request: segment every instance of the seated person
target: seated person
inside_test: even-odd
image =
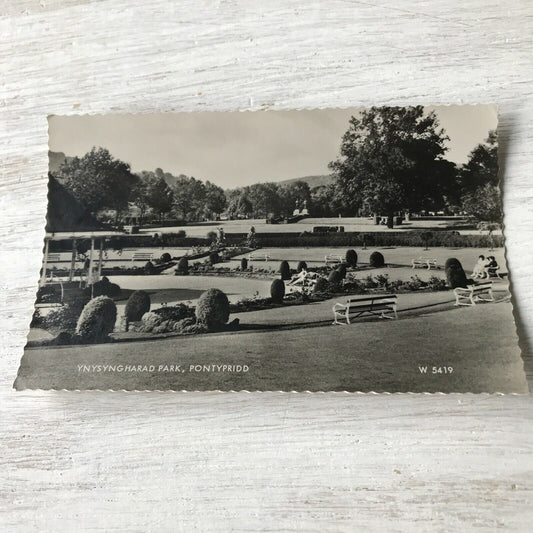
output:
[[[484,255],[480,255],[476,264],[473,269],[472,278],[475,279],[483,278],[488,277],[487,269],[488,261],[485,257]]]
[[[486,269],[487,272],[489,277],[491,276],[495,276],[497,271],[499,267],[498,263],[496,261],[494,256],[489,256],[488,259],[488,263]]]

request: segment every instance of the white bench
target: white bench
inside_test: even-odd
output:
[[[252,253],[248,254],[248,260],[251,261],[258,260],[262,260],[266,261],[270,260],[270,256],[266,253],[262,254],[255,253]]]
[[[437,267],[437,259],[433,258],[430,258],[420,257],[416,259],[412,259],[412,268],[414,269],[418,267],[425,268],[429,270],[433,267],[436,269]]]
[[[147,252],[134,252],[131,259],[132,263],[135,261],[151,261],[153,257],[153,253]]]
[[[477,301],[494,301],[492,290],[492,282],[486,282],[475,285],[470,285],[465,288],[458,287],[454,289],[456,300],[455,306],[474,306]],[[485,298],[480,297],[483,295],[489,296]]]
[[[339,319],[346,321],[346,324],[351,324],[350,320],[358,317],[366,313],[376,315],[382,318],[397,318],[397,314],[396,310],[397,304],[397,295],[375,295],[371,296],[353,297],[348,299],[345,304],[337,303],[332,308],[334,316],[334,324],[344,325]]]
[[[52,253],[47,255],[47,263],[51,263],[60,262],[60,254],[58,253]]]
[[[334,264],[338,264],[343,262],[343,260],[342,256],[338,255],[326,255],[325,258],[325,263],[326,265],[331,263]]]

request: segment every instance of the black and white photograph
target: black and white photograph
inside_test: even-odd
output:
[[[274,111],[49,116],[48,208],[42,261],[34,313],[15,389],[243,391],[450,392],[526,393],[527,387],[514,319],[505,247],[498,156],[498,111],[496,105],[479,105],[380,107]]]

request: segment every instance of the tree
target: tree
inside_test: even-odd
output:
[[[503,212],[500,192],[498,186],[494,186],[488,183],[483,186],[478,188],[472,193],[466,194],[463,199],[463,209],[467,215],[476,220],[496,223],[501,224],[503,220]]]
[[[495,132],[491,131],[484,143],[480,143],[470,154],[468,162],[461,169],[459,180],[462,202],[462,208],[466,214],[478,221],[501,223],[503,219],[502,202],[498,182],[497,136]]]
[[[57,177],[80,203],[94,216],[102,209],[107,208],[115,210],[117,222],[122,209],[126,208],[132,192],[138,181],[138,177],[132,174],[128,164],[112,157],[108,150],[103,148],[94,148],[81,158],[77,157],[67,161],[60,167]]]
[[[244,189],[237,189],[228,192],[228,207],[227,211],[230,218],[251,218],[253,214],[253,206]]]
[[[226,197],[223,189],[220,187],[206,180],[205,187],[205,215],[209,218],[214,218],[222,213],[226,207],[227,203]]]
[[[484,143],[478,144],[471,152],[467,163],[462,167],[459,177],[459,185],[463,194],[473,192],[480,187],[489,184],[496,186],[498,185],[498,167],[497,144],[497,135],[495,131],[491,131]]]
[[[452,183],[451,168],[446,165],[443,156],[446,151],[445,142],[447,138],[434,113],[425,114],[422,106],[410,107],[374,107],[362,112],[359,118],[351,117],[348,129],[342,139],[339,158],[330,164],[345,206],[353,213],[364,206],[376,213],[387,214],[388,226],[393,227],[393,213],[404,209],[419,210],[421,205],[429,201],[443,203],[443,188],[438,182]]]
[[[151,177],[147,182],[145,196],[147,205],[153,209],[153,211],[157,213],[159,217],[159,222],[161,223],[163,214],[170,212],[173,205],[174,195],[172,189],[167,184],[163,177]]]

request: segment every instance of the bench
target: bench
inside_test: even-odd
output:
[[[263,254],[254,254],[250,253],[252,254],[248,254],[248,259],[249,261],[260,260],[268,261],[270,258],[270,257],[267,253]]]
[[[334,264],[338,264],[343,262],[343,260],[342,256],[338,255],[326,255],[325,258],[325,263],[326,265],[331,263]]]
[[[420,257],[416,259],[412,259],[412,268],[414,269],[418,267],[425,268],[429,270],[433,267],[436,269],[437,267],[437,260],[434,258],[430,258]]]
[[[134,252],[131,259],[132,263],[135,261],[151,261],[153,257],[153,253],[149,252]]]
[[[494,297],[492,291],[492,282],[487,282],[474,285],[470,285],[465,288],[458,287],[454,289],[454,292],[456,300],[455,306],[474,306],[477,301],[494,301]],[[487,295],[487,298],[482,298],[481,295]]]
[[[60,254],[58,253],[51,253],[53,254],[48,254],[47,259],[47,263],[51,263],[60,262]]]
[[[397,314],[396,310],[397,304],[397,295],[375,295],[373,296],[366,296],[349,298],[345,304],[340,303],[336,303],[332,308],[334,316],[334,320],[333,324],[346,325],[342,322],[339,322],[339,319],[346,321],[346,324],[350,324],[351,319],[357,318],[365,313],[379,316],[381,318],[397,318]]]

